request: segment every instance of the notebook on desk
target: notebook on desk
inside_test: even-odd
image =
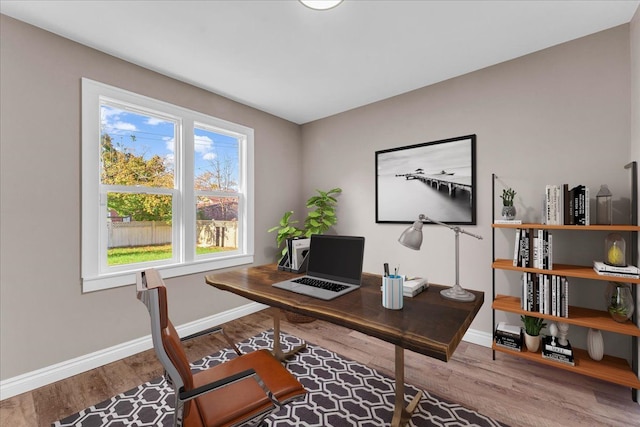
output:
[[[312,235],[309,248],[307,272],[305,276],[276,283],[272,286],[279,288],[325,300],[330,300],[357,289],[361,283],[364,249],[364,237],[327,235]]]

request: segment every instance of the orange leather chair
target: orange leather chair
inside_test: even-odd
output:
[[[165,375],[175,391],[175,426],[196,427],[251,425],[259,424],[271,412],[280,408],[282,404],[303,396],[307,392],[290,372],[266,350],[259,350],[239,356],[233,359],[200,372],[192,373],[178,334],[168,318],[166,288],[158,272],[153,268],[137,273],[137,296],[147,307],[150,313],[153,344],[157,355],[165,370]],[[214,328],[213,332],[221,332],[222,328]]]

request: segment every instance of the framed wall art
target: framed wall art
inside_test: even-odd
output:
[[[476,215],[475,192],[476,187],[475,164],[475,156],[476,134],[382,150],[375,152],[376,186],[376,223],[413,223],[421,213],[435,220],[450,224],[461,224],[476,225]]]

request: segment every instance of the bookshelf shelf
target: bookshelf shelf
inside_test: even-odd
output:
[[[574,348],[574,356],[575,366],[570,365],[543,358],[540,352],[535,353],[527,351],[525,347],[521,352],[516,351],[497,346],[493,343],[492,350],[513,356],[536,362],[595,378],[635,389],[640,389],[640,381],[634,373],[625,359],[605,355],[601,361],[595,361],[590,358],[586,350]]]
[[[567,318],[538,313],[534,313],[522,309],[520,303],[520,298],[507,295],[496,295],[492,305],[492,309],[524,315],[533,315],[537,317],[566,323],[591,328],[632,336],[640,337],[640,329],[630,321],[624,323],[620,323],[613,320],[607,311],[596,310],[575,306],[569,306],[569,317]]]
[[[629,360],[605,354],[602,360],[598,361],[591,359],[586,350],[573,347],[574,366],[560,362],[543,358],[541,352],[528,352],[524,346],[522,352],[496,345],[495,340],[492,347],[494,360],[497,352],[577,373],[631,388],[632,399],[637,402],[640,388],[639,370],[638,339],[640,335],[640,313],[634,313],[631,319],[624,323],[615,322],[607,311],[593,309],[572,305],[568,307],[568,317],[561,317],[523,309],[520,296],[496,294],[496,270],[519,272],[521,277],[526,273],[560,276],[603,282],[622,282],[631,284],[633,299],[637,302],[640,279],[629,277],[598,274],[591,266],[552,263],[553,269],[544,269],[514,266],[514,259],[496,258],[496,229],[512,229],[515,235],[523,234],[515,230],[530,230],[526,235],[533,234],[535,230],[566,230],[568,234],[562,233],[554,234],[554,239],[559,238],[565,239],[575,232],[590,232],[629,233],[631,237],[628,247],[631,251],[631,260],[637,266],[640,260],[637,252],[639,228],[638,223],[638,183],[637,163],[633,162],[624,167],[631,170],[631,207],[630,224],[606,225],[553,225],[533,223],[507,223],[497,222],[492,224],[493,249],[492,254],[493,300],[492,304],[493,322],[493,330],[496,330],[496,312],[506,312],[521,315],[528,315],[552,321],[605,331],[626,336],[631,340],[632,353]],[[492,192],[494,203],[492,214],[495,219],[495,199],[496,175],[492,174]],[[570,292],[579,292],[580,285],[571,282]],[[565,223],[573,219],[565,217]],[[584,204],[588,205],[588,199]]]
[[[501,224],[496,223],[492,224],[492,228],[509,228],[514,229],[521,228],[556,230],[594,231],[622,232],[627,231],[632,232],[636,232],[640,231],[640,226],[632,225],[591,225],[587,226],[573,225],[552,225],[532,223],[512,224]]]
[[[513,266],[513,259],[496,259],[492,264],[492,268],[500,270],[509,270],[523,272],[550,274],[561,276],[581,278],[595,280],[621,282],[636,284],[640,284],[640,279],[615,276],[610,276],[600,275],[595,272],[592,267],[586,266],[559,264],[554,264],[554,268],[551,270],[547,270]]]

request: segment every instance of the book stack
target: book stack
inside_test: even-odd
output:
[[[562,185],[546,185],[543,202],[542,223],[550,225],[590,225],[589,192],[589,188],[583,185],[578,185],[570,189],[567,183]]]
[[[565,207],[564,216],[564,225],[590,225],[589,192],[589,188],[583,185],[576,186],[569,190],[566,184],[563,186],[564,190],[564,203]]]
[[[623,267],[610,265],[603,262],[597,261],[593,261],[593,267],[594,271],[599,275],[616,277],[635,278],[640,278],[640,268],[630,265]]]
[[[574,366],[575,366],[574,356],[572,348],[569,342],[565,345],[561,345],[555,337],[547,336],[543,339],[542,358],[548,359]]]
[[[523,333],[521,327],[506,324],[506,322],[499,322],[496,328],[495,335],[495,344],[497,346],[517,351],[521,351],[523,342]]]
[[[417,295],[428,288],[429,286],[428,280],[426,278],[414,277],[408,279],[403,275],[403,296],[411,298]]]
[[[569,283],[566,277],[562,276],[527,272],[523,272],[522,277],[521,306],[523,310],[567,318],[569,317]]]
[[[550,270],[553,269],[553,253],[552,234],[547,230],[516,229],[516,234],[514,248],[513,265],[520,267],[527,267]]]
[[[423,278],[411,278],[413,279],[403,280],[403,293],[404,297],[413,297],[417,295],[424,290],[426,290],[429,286],[427,279]]]
[[[545,197],[543,223],[550,225],[561,225],[564,220],[564,193],[560,185],[545,185]]]

